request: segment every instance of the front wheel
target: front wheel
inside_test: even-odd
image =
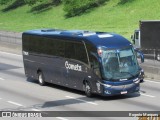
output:
[[[86,82],[85,82],[84,86],[84,90],[87,97],[92,97],[93,96],[92,91],[92,89],[90,83]]]
[[[43,86],[45,85],[45,82],[44,77],[42,72],[39,72],[38,75],[38,80],[40,85]]]

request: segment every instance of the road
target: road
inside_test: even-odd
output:
[[[145,72],[146,76],[150,78],[154,78],[155,80],[160,78],[160,61],[148,59],[145,59],[145,62],[139,65],[145,70]]]
[[[160,111],[160,106],[159,102],[160,96],[159,92],[160,90],[160,80],[155,81],[145,80],[145,82],[141,83],[141,88],[140,93],[136,93],[128,95],[109,97],[105,97],[95,96],[92,98],[87,98],[83,92],[78,91],[54,85],[49,84],[46,86],[40,86],[36,80],[26,79],[24,72],[22,56],[20,55],[13,54],[2,52],[0,52],[0,111],[156,111]],[[47,119],[64,120],[75,120],[74,117],[67,117],[59,117],[49,118]],[[105,118],[105,117],[98,118],[98,119],[113,120],[118,119],[114,117]],[[91,117],[91,114],[90,119],[97,120],[97,117]],[[90,118],[83,118],[84,119],[88,120]],[[76,118],[77,120],[82,119],[81,118]],[[122,120],[130,120],[126,118]],[[116,116],[116,112],[114,113]],[[132,119],[134,118],[129,118]]]

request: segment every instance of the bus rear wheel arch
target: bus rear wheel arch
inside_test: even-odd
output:
[[[83,84],[83,88],[87,97],[92,97],[93,96],[91,84],[87,81],[84,81]]]
[[[41,86],[44,86],[46,84],[45,81],[43,73],[40,71],[37,72],[38,76],[38,81]]]

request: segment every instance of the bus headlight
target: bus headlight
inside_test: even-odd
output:
[[[106,92],[104,93],[110,95],[112,93],[108,90],[103,91]]]
[[[145,74],[144,75],[144,70],[143,69],[141,70],[139,75],[144,78]]]
[[[111,86],[113,85],[105,84],[100,82],[98,83],[102,85],[107,88],[113,87]]]
[[[139,78],[137,78],[132,81],[137,84],[140,83],[140,82]]]
[[[113,85],[106,84],[102,84],[105,86],[103,87],[109,88]]]

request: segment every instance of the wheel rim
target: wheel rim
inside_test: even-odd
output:
[[[160,61],[160,54],[157,55],[157,60]]]
[[[42,74],[39,74],[39,82],[42,83],[43,83],[43,81]]]
[[[88,84],[87,82],[86,85],[86,89],[85,89],[87,94],[90,94],[91,90],[91,88]]]

